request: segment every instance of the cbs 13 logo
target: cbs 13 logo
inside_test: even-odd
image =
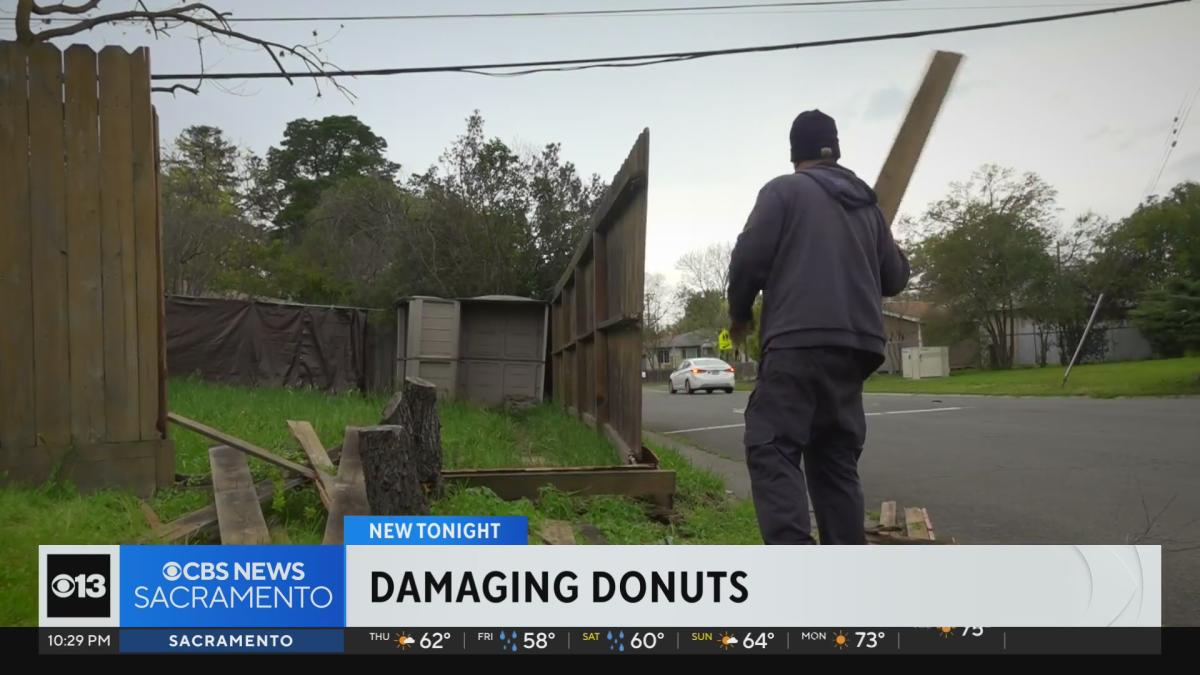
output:
[[[46,558],[48,586],[47,591],[47,616],[59,618],[88,617],[110,617],[109,591],[111,563],[109,554],[49,554]]]

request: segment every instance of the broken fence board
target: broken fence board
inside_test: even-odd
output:
[[[316,472],[310,468],[274,454],[264,449],[245,441],[198,422],[174,413],[168,413],[168,418],[171,422],[225,445],[253,456],[267,462],[314,480],[316,479]]]
[[[895,501],[886,501],[881,504],[880,517],[880,526],[888,528],[897,526],[897,506]]]
[[[674,470],[649,469],[633,471],[610,468],[588,471],[557,470],[537,471],[511,470],[474,471],[465,472],[445,471],[442,476],[448,485],[452,483],[470,487],[487,487],[504,500],[537,499],[542,488],[551,486],[561,491],[586,495],[617,495],[651,498],[659,507],[672,508],[676,478]]]
[[[203,533],[211,529],[218,521],[215,504],[211,504],[191,512],[167,523],[159,531],[154,531],[141,538],[141,542],[154,542],[169,543],[183,540]],[[255,496],[260,505],[269,501],[274,497],[274,483],[270,481],[262,481],[255,485]],[[308,484],[308,479],[298,477],[289,479],[283,483],[282,489],[286,491]]]
[[[331,506],[331,495],[333,479],[336,469],[311,424],[306,421],[299,421],[287,420],[288,425],[294,437],[299,441],[315,472],[315,481],[320,498],[327,510]]]
[[[222,544],[270,544],[271,538],[254,488],[254,484],[245,455],[230,446],[218,446],[208,449],[213,478],[213,492]]]
[[[904,511],[906,531],[909,538],[915,539],[926,540],[930,539],[929,532],[925,523],[926,518],[924,509],[917,507],[908,507]]]

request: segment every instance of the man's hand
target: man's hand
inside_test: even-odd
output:
[[[753,329],[752,321],[733,321],[730,330],[730,337],[735,346],[739,346],[743,345],[747,336]]]

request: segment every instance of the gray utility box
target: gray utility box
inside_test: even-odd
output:
[[[402,300],[397,307],[397,380],[409,376],[419,377],[434,383],[443,397],[463,398],[482,405],[499,405],[509,402],[540,402],[543,397],[548,314],[548,306],[540,301],[512,296],[486,296],[453,300],[418,296]]]
[[[950,375],[949,354],[949,347],[911,347],[902,349],[902,374],[905,379],[918,379],[934,377],[946,377]]]

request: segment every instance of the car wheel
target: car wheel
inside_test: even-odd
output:
[[[685,385],[684,389],[686,394],[691,395],[695,393],[691,386],[690,380],[685,379]]]
[[[732,395],[734,392],[735,391],[734,388],[728,388],[724,391],[728,394]]]
[[[676,391],[673,385],[673,381],[670,379],[668,379],[668,385],[669,393],[675,395]]]

